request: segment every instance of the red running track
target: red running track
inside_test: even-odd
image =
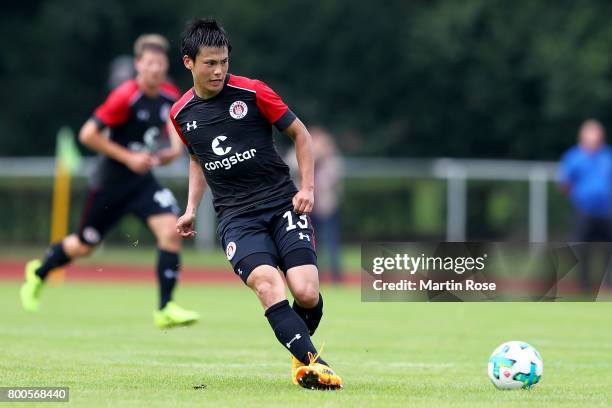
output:
[[[101,265],[81,264],[76,263],[67,267],[65,274],[66,281],[74,282],[78,281],[109,282],[117,281],[130,282],[152,282],[156,281],[154,266],[133,266],[105,264]],[[229,267],[202,268],[187,267],[181,270],[181,283],[212,283],[243,284]],[[0,280],[22,281],[25,262],[12,261],[0,261]],[[346,274],[344,282],[353,285],[360,285],[360,274]],[[321,279],[322,282],[329,282],[328,274],[324,274]]]

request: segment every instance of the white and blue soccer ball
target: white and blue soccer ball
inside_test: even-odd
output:
[[[489,359],[488,364],[488,375],[492,383],[499,389],[505,390],[522,388],[527,389],[532,387],[540,381],[543,371],[543,361],[540,355],[536,349],[527,343],[520,341],[511,341],[504,343],[494,350]]]

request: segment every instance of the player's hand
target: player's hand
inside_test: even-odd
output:
[[[197,235],[197,231],[194,230],[195,214],[191,213],[186,213],[178,218],[177,225],[176,223],[177,232],[181,237],[188,238],[192,238]]]
[[[302,189],[294,196],[292,201],[294,207],[294,211],[299,214],[309,214],[312,210],[314,202],[314,195],[313,191],[307,190]]]
[[[166,148],[161,150],[157,153],[155,157],[159,160],[159,165],[162,166],[169,164],[181,155],[181,150],[177,151],[171,148]]]
[[[125,162],[126,166],[136,173],[140,174],[144,174],[151,170],[151,168],[159,164],[159,159],[146,152],[132,152],[129,157],[126,163]]]

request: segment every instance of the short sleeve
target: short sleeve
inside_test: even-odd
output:
[[[182,130],[181,126],[177,123],[176,119],[172,116],[170,116],[170,119],[173,126],[180,138],[184,145],[187,147],[189,154],[193,155],[195,154],[191,146],[186,139],[182,131]]]
[[[129,98],[130,96],[122,86],[112,91],[107,98],[104,103],[97,108],[94,113],[93,118],[97,123],[100,128],[105,127],[111,127],[120,125],[126,122],[129,117]]]
[[[273,124],[281,131],[285,130],[296,118],[296,116],[288,107],[277,93],[271,89],[268,85],[261,81],[256,81],[256,99],[258,108],[271,125]]]

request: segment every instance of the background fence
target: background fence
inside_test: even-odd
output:
[[[341,210],[341,234],[345,244],[371,240],[408,240],[412,239],[459,240],[492,240],[541,241],[566,239],[571,225],[571,209],[567,200],[557,189],[554,183],[556,164],[549,162],[493,160],[351,158],[344,161],[344,174]],[[45,244],[49,238],[52,186],[54,158],[26,157],[22,158],[0,158],[0,210],[4,216],[1,221],[0,238],[3,244],[36,245]],[[162,182],[173,190],[180,204],[184,206],[187,195],[187,159],[183,158],[169,166],[156,171]],[[153,239],[137,219],[127,217],[108,238],[107,242],[120,244],[137,240],[141,243],[152,243]],[[81,175],[73,180],[70,229],[78,228],[81,208],[86,195],[87,183],[86,177],[93,163],[93,158],[84,159]],[[209,194],[200,207],[197,245],[205,247],[215,244],[215,218]]]

